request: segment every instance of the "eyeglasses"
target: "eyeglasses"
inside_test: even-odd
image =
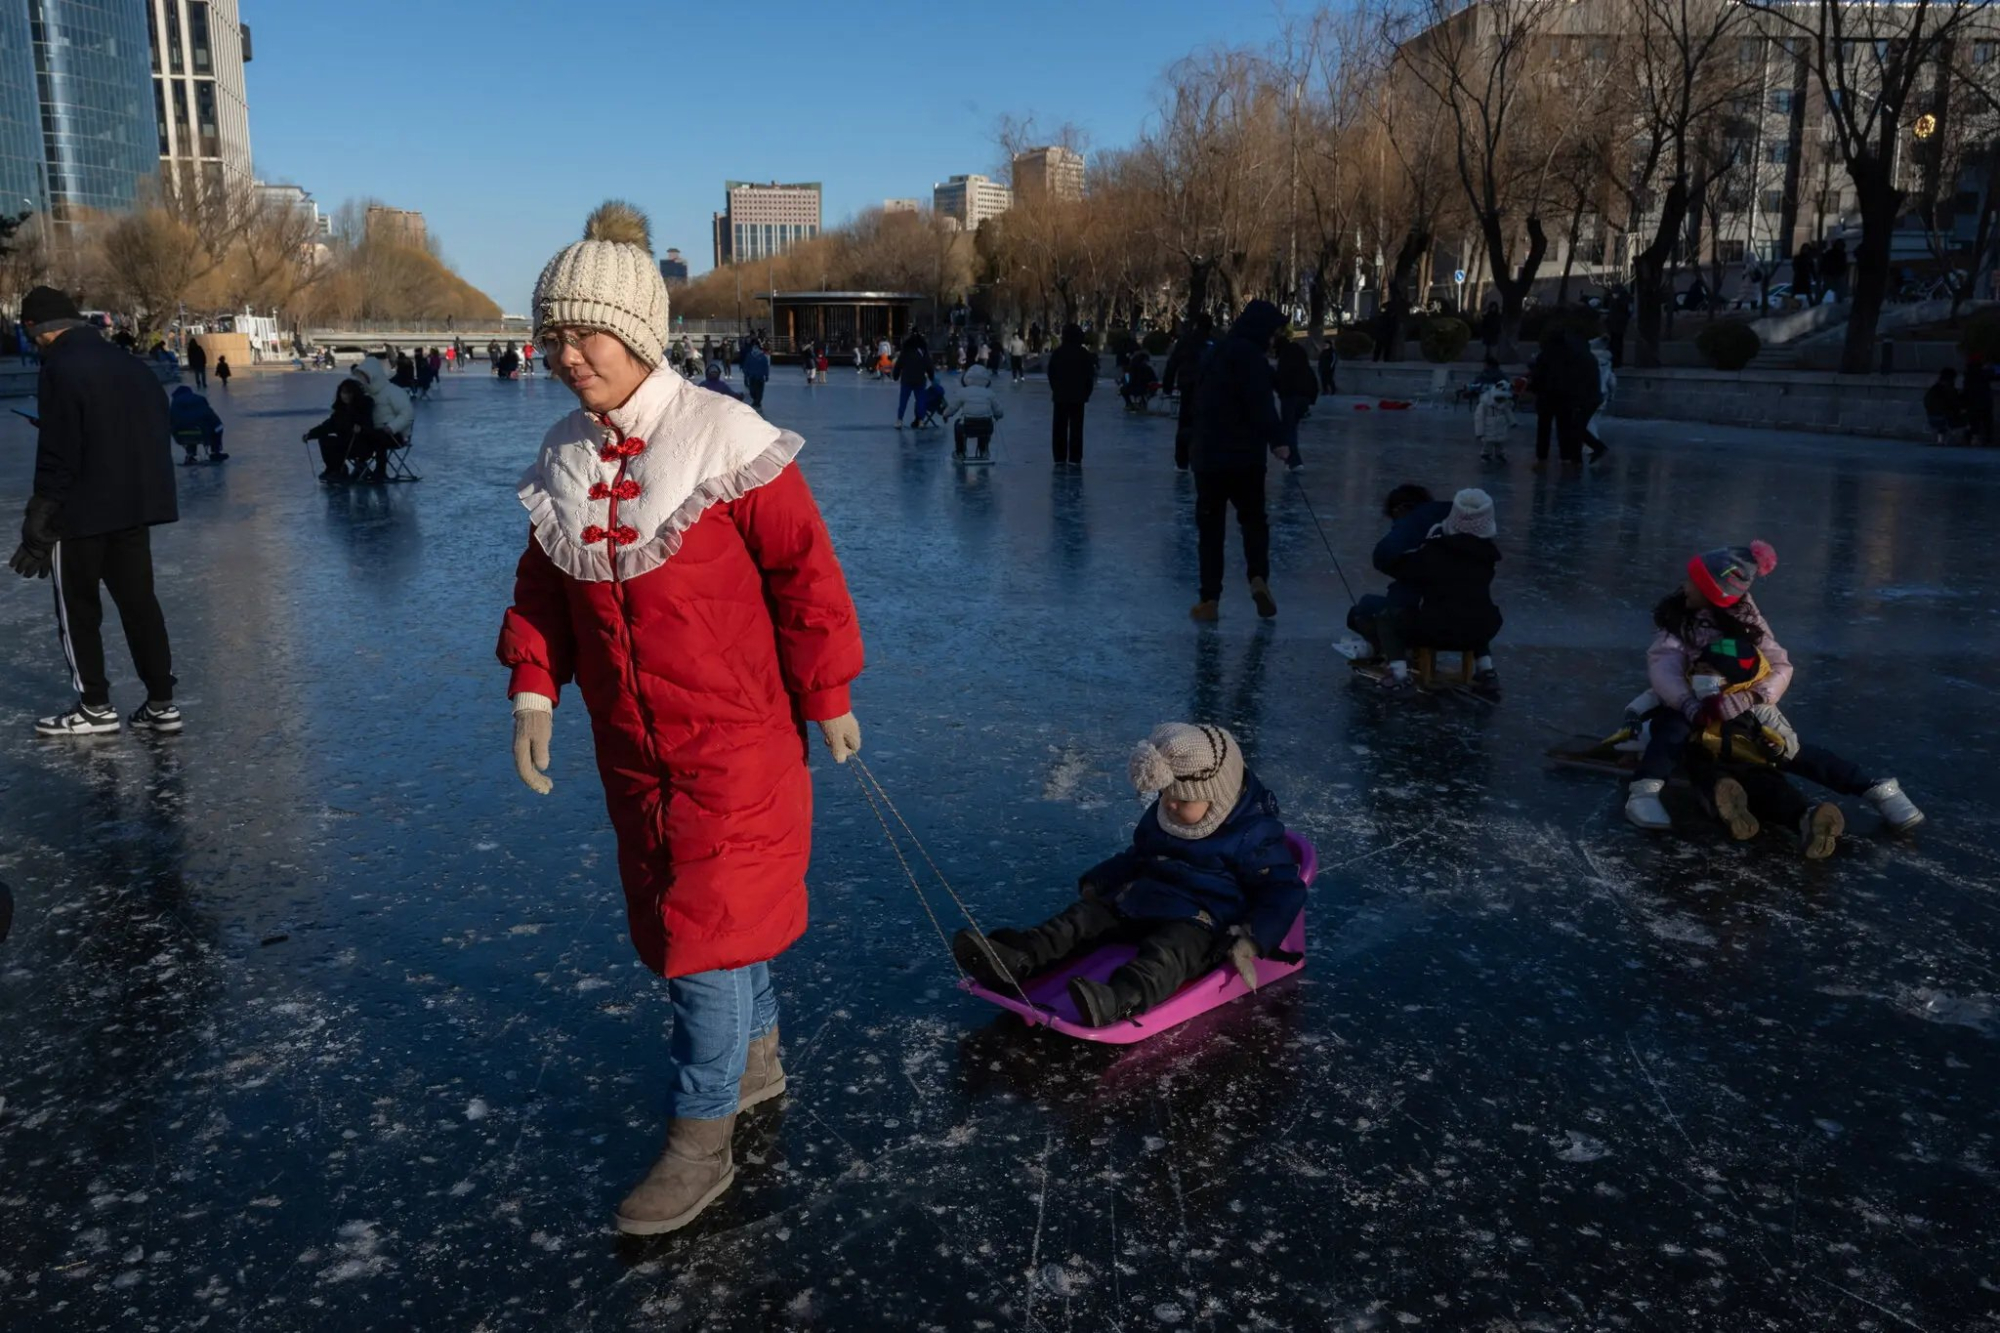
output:
[[[580,349],[585,340],[598,334],[601,330],[590,328],[543,332],[536,340],[536,346],[547,359],[558,355],[565,349]]]

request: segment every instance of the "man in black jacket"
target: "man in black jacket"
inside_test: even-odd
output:
[[[37,721],[37,735],[70,736],[118,732],[120,717],[111,705],[101,634],[100,584],[111,592],[148,701],[128,718],[137,730],[179,732],[183,721],[174,703],[171,652],[164,617],[154,592],[149,529],[178,519],[168,408],[162,387],[145,362],[123,353],[86,325],[73,301],[64,293],[40,286],[23,297],[21,319],[43,355],[38,387],[39,437],[32,495],[11,569],[24,577],[54,577],[59,635],[81,698],[71,710]]]
[[[1175,443],[1175,466],[1184,472],[1190,468],[1194,416],[1201,364],[1213,345],[1213,318],[1207,311],[1200,311],[1189,320],[1168,356],[1162,375],[1163,392],[1179,394]]]
[[[1198,383],[1192,461],[1195,478],[1199,560],[1199,600],[1189,613],[1197,621],[1214,621],[1218,616],[1228,506],[1234,505],[1240,525],[1251,592],[1260,617],[1274,617],[1278,609],[1269,589],[1269,529],[1265,506],[1265,451],[1288,458],[1274,396],[1274,377],[1265,353],[1284,318],[1269,301],[1257,300],[1246,306],[1226,337],[1209,354]]]
[[[1052,442],[1053,462],[1059,466],[1065,463],[1081,467],[1083,448],[1083,425],[1085,405],[1094,389],[1098,371],[1098,357],[1084,342],[1083,332],[1077,324],[1069,324],[1063,329],[1060,346],[1048,357],[1046,373],[1053,404]]]
[[[1281,441],[1288,451],[1287,468],[1297,470],[1303,466],[1298,443],[1299,424],[1319,396],[1318,383],[1309,354],[1301,341],[1281,336],[1276,340],[1276,380],[1281,412]]]

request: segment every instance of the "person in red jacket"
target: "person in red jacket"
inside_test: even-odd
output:
[[[816,723],[838,763],[861,746],[848,689],[864,665],[857,619],[831,540],[795,458],[804,441],[727,396],[705,392],[664,365],[669,309],[643,214],[615,201],[594,212],[582,240],[555,255],[537,280],[533,315],[549,372],[573,391],[581,405],[550,428],[518,491],[531,527],[497,649],[511,676],[517,770],[527,786],[546,795],[553,712],[561,685],[574,680],[589,711],[634,942],[642,962],[666,979],[674,1019],[669,1048],[669,1122],[663,1154],[616,1211],[620,1231],[649,1235],[685,1226],[734,1180],[731,1138],[738,1111],[784,1091],[769,965],[806,927],[812,803],[805,724]]]

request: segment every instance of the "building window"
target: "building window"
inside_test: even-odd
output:
[[[161,156],[167,156],[170,150],[165,98],[165,88],[162,80],[154,79],[155,107],[155,119],[158,138],[158,148]]]
[[[149,45],[151,53],[152,70],[156,75],[162,72],[160,54],[161,48],[156,13],[152,5],[147,4],[147,17],[149,33]]]
[[[189,34],[194,72],[198,74],[212,74],[212,62],[208,4],[203,0],[195,0],[189,6]]]
[[[1734,264],[1741,263],[1745,256],[1745,242],[1741,239],[1717,241],[1715,252],[1716,260],[1724,264]]]
[[[1760,202],[1761,210],[1766,213],[1779,213],[1783,211],[1784,203],[1784,195],[1781,190],[1771,189],[1762,192]]]
[[[200,136],[200,154],[204,157],[217,157],[221,155],[219,128],[217,121],[215,86],[211,79],[195,83],[196,106]]]
[[[1793,91],[1789,89],[1777,89],[1772,91],[1770,100],[1771,104],[1771,110],[1776,113],[1789,115],[1793,109]]]
[[[170,0],[166,6],[168,21],[168,64],[170,72],[177,75],[184,73],[184,45],[178,4]]]
[[[1782,142],[1778,142],[1766,145],[1766,161],[1771,164],[1780,165],[1788,163],[1790,155],[1790,144]]]
[[[1764,62],[1764,43],[1762,38],[1743,38],[1738,41],[1737,52],[1739,63],[1748,66],[1760,64]]]
[[[1992,41],[1980,41],[1972,43],[1972,61],[1974,65],[1985,65],[1991,63],[1995,57],[1996,43]]]

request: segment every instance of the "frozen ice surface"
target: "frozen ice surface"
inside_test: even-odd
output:
[[[1011,393],[992,469],[955,470],[943,438],[891,430],[894,390],[840,373],[811,394],[781,368],[770,411],[811,441],[805,459],[862,609],[871,665],[856,694],[874,769],[982,920],[1026,920],[1061,903],[1078,870],[1121,844],[1138,809],[1122,777],[1129,744],[1164,718],[1225,721],[1322,854],[1310,966],[1298,978],[1138,1048],[1096,1049],[1027,1031],[953,991],[950,965],[846,771],[819,763],[813,928],[777,966],[791,1091],[738,1129],[739,1184],[685,1233],[637,1245],[608,1232],[609,1210],[658,1147],[663,988],[633,961],[582,710],[571,696],[557,714],[552,798],[519,786],[493,641],[527,525],[511,487],[547,422],[569,405],[559,386],[451,376],[419,414],[416,487],[327,491],[297,439],[325,408],[331,376],[244,376],[213,399],[229,424],[230,462],[180,471],[184,520],[156,538],[189,727],[179,739],[36,743],[28,721],[67,699],[46,588],[9,582],[0,601],[0,866],[20,905],[0,969],[0,1325],[10,1329],[1075,1329],[1966,1330],[1998,1327],[2000,817],[1991,803],[2000,694],[1999,455],[1615,420],[1612,459],[1578,480],[1530,474],[1525,430],[1507,470],[1482,470],[1464,413],[1359,413],[1335,399],[1306,422],[1307,489],[1352,581],[1368,585],[1380,494],[1403,479],[1492,490],[1501,522],[1504,703],[1385,700],[1355,685],[1335,652],[1346,602],[1293,481],[1272,476],[1278,622],[1258,626],[1232,561],[1220,626],[1193,627],[1192,486],[1170,469],[1170,421],[1124,416],[1109,386],[1091,404],[1086,470],[1050,473],[1043,388]],[[1649,842],[1621,822],[1614,783],[1544,767],[1558,734],[1606,729],[1639,687],[1650,608],[1696,549],[1770,539],[1782,562],[1759,592],[1801,671],[1787,710],[1801,730],[1904,780],[1932,822],[1904,845],[1850,801],[1850,836],[1829,864],[1699,831]],[[12,415],[0,422],[0,513],[19,511],[32,441]],[[116,702],[139,701],[113,626]]]

